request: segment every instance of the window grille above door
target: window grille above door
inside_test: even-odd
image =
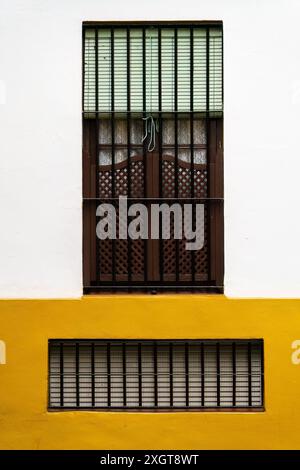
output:
[[[171,23],[121,24],[94,23],[83,25],[83,149],[84,253],[84,288],[86,293],[114,289],[149,289],[156,291],[160,289],[186,289],[221,292],[223,287],[223,54],[222,24],[218,23],[175,24]],[[96,207],[106,201],[116,206],[117,230],[121,224],[117,205],[119,196],[126,196],[130,203],[141,202],[148,208],[155,203],[179,203],[183,209],[185,203],[192,204],[194,221],[196,205],[201,203],[204,208],[203,230],[204,242],[202,249],[195,251],[185,250],[186,240],[166,239],[153,240],[135,239],[99,240],[96,236]],[[171,231],[175,228],[172,220]]]

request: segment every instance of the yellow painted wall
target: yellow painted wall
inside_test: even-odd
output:
[[[225,449],[268,449],[291,448],[300,449],[300,365],[293,365],[291,359],[291,343],[296,339],[300,339],[300,300],[231,300],[221,296],[180,295],[146,296],[109,295],[96,297],[87,297],[77,300],[0,300],[0,340],[6,341],[7,353],[7,365],[0,365],[0,449]],[[265,343],[265,412],[182,412],[158,413],[78,411],[47,412],[47,346],[49,338],[203,338],[263,338]]]

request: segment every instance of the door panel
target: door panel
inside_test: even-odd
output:
[[[196,251],[186,251],[185,246],[186,240],[129,240],[98,240],[93,233],[96,227],[95,204],[85,209],[84,250],[96,258],[85,264],[85,277],[89,285],[105,283],[130,285],[135,283],[170,284],[188,283],[211,284],[221,277],[222,269],[222,261],[215,261],[214,253],[221,259],[222,255],[220,248],[222,236],[222,209],[217,203],[209,202],[207,198],[222,198],[222,189],[220,181],[222,173],[222,123],[211,119],[207,133],[202,119],[196,126],[178,124],[178,145],[175,147],[174,121],[170,120],[166,125],[161,121],[162,128],[156,136],[156,145],[153,152],[147,152],[147,145],[141,143],[141,118],[133,124],[125,121],[117,124],[109,122],[96,124],[92,119],[85,122],[84,159],[84,190],[87,198],[94,198],[97,203],[108,202],[115,204],[117,216],[117,231],[119,227],[118,204],[117,198],[123,195],[148,205],[152,202],[179,202],[183,208],[184,203],[200,202],[205,204],[205,218],[204,223],[205,243],[203,249]],[[206,143],[209,134],[209,157]],[[171,221],[171,235],[174,227],[174,221]],[[194,140],[191,145],[191,132]],[[150,232],[151,218],[148,222]]]

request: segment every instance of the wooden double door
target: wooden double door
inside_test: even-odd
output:
[[[83,147],[84,201],[84,283],[87,289],[109,286],[132,287],[138,286],[195,287],[221,287],[223,279],[223,186],[222,182],[223,162],[222,119],[199,120],[202,132],[195,133],[195,124],[189,120],[189,130],[182,138],[178,124],[177,134],[172,132],[170,123],[160,121],[161,129],[157,132],[154,150],[148,151],[148,141],[142,143],[141,133],[135,136],[127,121],[123,126],[111,121],[100,122],[95,119],[85,119],[83,123],[84,143]],[[152,203],[169,203],[190,204],[204,203],[204,245],[201,250],[193,251],[186,250],[186,239],[176,240],[172,237],[174,222],[171,217],[171,238],[155,240],[131,239],[99,240],[96,236],[96,206],[103,202],[111,202],[115,207],[117,218],[117,233],[120,225],[118,202],[119,196],[128,196],[128,205],[137,202],[142,203],[149,209]],[[148,228],[150,233],[151,219],[149,215]],[[135,124],[135,133],[138,134],[138,124]],[[127,224],[132,220],[128,217]]]

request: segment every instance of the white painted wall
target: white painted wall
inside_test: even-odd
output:
[[[1,229],[0,234],[0,297],[78,297],[82,294],[81,253],[82,218],[81,213],[81,23],[85,20],[156,20],[209,19],[224,21],[225,121],[225,292],[230,297],[300,297],[300,262],[299,249],[300,231],[299,202],[300,156],[299,152],[300,106],[300,2],[296,0],[186,0],[182,1],[166,0],[0,0],[0,174]]]

